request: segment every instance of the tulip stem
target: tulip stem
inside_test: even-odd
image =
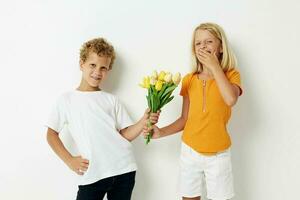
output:
[[[148,131],[148,134],[147,134],[145,143],[148,144],[150,141],[152,137],[152,129],[149,133]],[[152,125],[152,122],[151,124],[150,119],[148,119],[147,126],[149,129]]]

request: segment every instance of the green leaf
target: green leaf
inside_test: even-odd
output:
[[[161,109],[164,104],[165,106],[165,103],[167,100],[171,95],[171,93],[169,93],[162,99],[161,100],[161,104],[159,109]]]
[[[160,90],[158,95],[159,97],[160,98],[163,94],[165,90],[168,86],[170,84],[165,84],[167,83],[163,84],[162,89]]]
[[[162,94],[161,98],[164,98],[168,93],[172,93],[173,91],[173,90],[178,86],[174,84],[174,85],[171,86],[167,88],[163,94]]]
[[[153,112],[154,104],[154,102],[153,95],[150,96],[151,108],[150,106],[151,112]]]
[[[155,94],[154,93],[153,98],[154,103],[153,112],[157,112],[160,102],[159,97],[158,99],[158,94]]]
[[[151,108],[151,103],[149,95],[147,97],[146,95],[148,106],[148,108]]]

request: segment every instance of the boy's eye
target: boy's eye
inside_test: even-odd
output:
[[[95,68],[97,66],[94,64],[90,64],[91,69],[92,68]]]
[[[200,45],[202,43],[198,42],[197,41],[196,45]]]
[[[104,72],[108,71],[109,70],[105,67],[101,67],[100,70]]]

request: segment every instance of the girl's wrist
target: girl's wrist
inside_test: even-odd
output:
[[[220,71],[221,70],[222,72],[221,67],[220,65],[213,65],[215,66],[211,67],[211,71],[213,74],[214,75]]]
[[[166,136],[166,132],[165,132],[164,128],[161,128],[159,132],[159,137],[163,137]]]

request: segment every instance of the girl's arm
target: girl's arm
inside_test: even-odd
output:
[[[61,159],[65,164],[69,166],[69,168],[78,174],[81,175],[87,170],[89,163],[89,161],[85,159],[84,160],[81,156],[73,157],[67,150],[60,139],[58,133],[52,129],[50,128],[48,128],[47,133],[47,139],[48,143],[53,150]]]
[[[222,67],[214,67],[213,69],[212,67],[212,72],[218,86],[220,92],[226,104],[231,107],[235,105],[240,94],[240,90],[238,86],[234,84],[231,83],[226,76],[221,68]]]
[[[154,130],[152,137],[154,139],[167,136],[174,134],[183,130],[188,117],[189,107],[189,97],[187,96],[183,96],[182,112],[180,117],[175,121],[169,125],[162,128],[161,129],[154,125],[153,128],[153,132]],[[147,135],[145,134],[149,131],[145,129],[143,133],[145,137]]]
[[[220,63],[217,57],[216,52],[210,53],[207,52],[203,50],[200,50],[199,57],[200,62],[211,71],[218,86],[220,92],[225,102],[228,106],[232,106],[235,105],[240,94],[240,90],[238,86],[229,82],[220,65]]]

